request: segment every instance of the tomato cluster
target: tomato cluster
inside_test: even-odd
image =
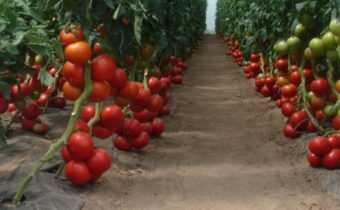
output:
[[[244,64],[243,70],[247,79],[255,78],[255,90],[263,95],[263,97],[270,97],[275,103],[287,120],[282,130],[284,135],[289,138],[296,138],[300,136],[304,133],[317,132],[324,132],[327,127],[331,124],[336,133],[340,128],[340,113],[339,108],[340,98],[340,79],[336,71],[339,67],[339,55],[334,51],[339,47],[340,23],[336,20],[332,20],[326,32],[320,37],[311,38],[304,50],[302,39],[308,36],[307,31],[311,32],[313,28],[306,25],[305,19],[301,19],[299,24],[296,25],[294,35],[285,40],[281,40],[276,43],[274,47],[275,56],[272,61],[268,56],[256,53],[253,53],[248,56],[249,62],[243,61],[244,57],[239,45],[239,41],[232,35],[227,38],[220,36],[225,42],[230,51],[226,53],[234,58],[234,62],[239,65]],[[309,149],[308,160],[312,166],[319,166],[323,165],[328,169],[332,169],[340,167],[340,151],[337,145],[339,137],[338,133],[327,137],[318,136],[310,140]]]
[[[106,172],[110,168],[111,164],[111,156],[105,149],[101,148],[95,148],[94,143],[92,137],[88,133],[81,131],[74,131],[69,138],[66,145],[62,148],[61,153],[62,157],[66,163],[65,168],[65,176],[72,184],[77,185],[84,185],[92,181],[94,181],[100,178],[102,174]]]

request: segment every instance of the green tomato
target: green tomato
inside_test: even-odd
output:
[[[15,101],[15,105],[17,109],[17,110],[22,111],[24,108],[26,104],[26,101],[23,99],[19,99]]]
[[[340,108],[337,113],[338,116],[340,116]]]
[[[322,42],[326,49],[328,50],[332,50],[336,48],[337,46],[337,45],[335,41],[335,37],[333,33],[332,32],[328,32],[322,36]]]
[[[321,57],[325,55],[326,51],[325,46],[323,44],[322,40],[319,38],[313,38],[309,43],[309,47],[311,50],[314,57]]]
[[[40,98],[40,93],[37,91],[35,91],[33,92],[28,96],[33,100],[36,100]]]
[[[279,41],[276,45],[276,52],[282,55],[286,55],[288,52],[288,46],[286,42],[287,41],[281,40],[283,41]]]
[[[329,26],[330,30],[334,35],[339,36],[340,36],[340,21],[339,21],[335,19],[331,21]]]
[[[262,73],[261,73],[259,74],[258,74],[257,78],[262,78],[266,76]]]
[[[310,90],[307,94],[307,99],[310,100],[314,95],[315,94],[311,91]]]
[[[294,55],[299,54],[299,53],[301,49],[301,42],[300,38],[296,36],[291,36],[293,37],[288,38],[287,43],[286,41],[288,48],[289,54]]]
[[[299,15],[298,20],[306,29],[311,29],[315,27],[315,21],[312,17],[312,16],[306,13],[303,13]]]
[[[305,59],[310,60],[314,58],[313,53],[309,47],[305,49],[304,54]]]
[[[295,36],[299,37],[303,36],[304,32],[305,34],[306,29],[304,25],[300,23],[298,23],[295,29],[294,34]]]
[[[340,45],[340,37],[338,36],[333,37],[335,38],[335,41],[337,45]]]
[[[332,117],[337,114],[338,110],[336,109],[335,109],[334,105],[330,104],[329,104],[325,106],[323,110],[324,115],[328,118],[331,117]]]
[[[334,63],[339,61],[340,59],[337,51],[335,50],[331,50],[333,51],[327,51],[327,55],[326,53],[327,59],[328,59],[332,62]]]
[[[43,63],[43,56],[39,54],[35,56],[35,64],[37,64],[42,65]]]

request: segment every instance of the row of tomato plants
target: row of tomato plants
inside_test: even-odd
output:
[[[171,84],[183,84],[183,73],[187,68],[186,59],[198,45],[205,27],[205,19],[206,1],[185,1],[181,0],[165,1],[151,0],[107,1],[59,1],[41,1],[31,0],[24,3],[17,1],[0,3],[1,16],[6,21],[0,22],[0,58],[4,60],[0,64],[0,117],[10,118],[10,122],[2,127],[2,134],[10,132],[12,123],[19,121],[23,129],[39,134],[47,134],[49,125],[41,121],[40,114],[49,107],[64,109],[68,102],[73,108],[67,127],[61,137],[55,140],[44,155],[33,167],[30,173],[25,177],[13,199],[13,204],[21,201],[25,189],[31,180],[46,162],[53,158],[59,150],[65,163],[60,166],[69,182],[78,186],[95,181],[111,167],[111,154],[104,148],[95,147],[97,139],[111,139],[115,148],[127,152],[142,149],[149,144],[150,136],[159,136],[164,132],[165,122],[159,117],[171,114],[167,104],[170,98],[169,91]],[[1,139],[2,147],[9,146],[2,135]]]
[[[297,138],[306,133],[316,133],[315,137],[309,139],[307,159],[311,166],[316,167],[323,166],[328,169],[335,169],[340,167],[340,113],[339,109],[340,101],[340,22],[337,18],[339,13],[338,2],[334,1],[288,1],[280,2],[284,7],[279,10],[268,10],[279,5],[278,1],[272,1],[272,5],[259,4],[256,8],[250,8],[253,3],[244,1],[243,9],[246,15],[234,20],[227,18],[224,22],[241,22],[242,28],[235,30],[223,24],[223,20],[219,19],[217,29],[220,37],[224,39],[226,45],[230,50],[226,54],[232,56],[235,63],[242,67],[247,79],[254,78],[255,90],[265,97],[270,97],[275,103],[287,120],[283,128],[283,134],[289,138]],[[228,11],[238,5],[235,1],[233,5],[226,5],[223,9],[218,11],[217,17],[228,16]],[[257,19],[264,16],[273,22],[258,26]],[[249,31],[255,28],[264,34],[251,35]],[[246,12],[263,9],[263,14],[251,14]],[[227,1],[219,1],[220,4],[227,4]],[[278,33],[277,25],[282,27]],[[269,37],[264,33],[270,33]],[[254,19],[249,19],[252,15]]]

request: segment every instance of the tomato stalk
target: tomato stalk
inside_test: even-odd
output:
[[[96,103],[95,106],[95,115],[88,123],[88,125],[91,129],[99,120],[101,111],[103,108],[103,103]]]
[[[312,123],[319,131],[323,133],[324,132],[324,128],[320,125],[314,116],[310,111],[307,98],[306,83],[306,79],[303,71],[303,67],[304,59],[302,59],[301,64],[298,69],[299,72],[301,76],[301,82],[300,89],[303,106],[306,113],[308,117]]]
[[[83,103],[89,96],[92,91],[91,76],[91,66],[89,63],[85,65],[85,88],[81,96],[75,101],[73,110],[66,129],[62,136],[53,143],[48,150],[43,156],[33,167],[28,175],[24,179],[21,183],[12,202],[12,203],[17,204],[22,200],[23,193],[25,189],[32,179],[40,170],[45,163],[54,157],[56,151],[61,150],[62,146],[66,144],[67,140],[72,133],[74,129],[76,120],[78,119],[81,109]]]
[[[327,79],[329,83],[333,93],[336,95],[338,100],[340,99],[340,95],[338,91],[336,90],[334,80],[333,74],[334,72],[334,67],[330,60],[327,60],[328,68],[327,75]]]
[[[0,148],[4,148],[8,146],[6,139],[4,138],[4,134],[3,136],[0,136]],[[3,132],[4,128],[2,125],[1,118],[0,119],[0,130],[2,130]]]

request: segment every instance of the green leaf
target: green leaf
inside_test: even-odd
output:
[[[29,43],[29,48],[33,51],[38,54],[44,55],[48,55],[49,53],[49,49],[46,45],[40,44],[31,43],[30,45]]]
[[[6,99],[10,99],[10,85],[7,83],[1,80],[0,81],[0,89],[3,95]]]
[[[39,73],[38,78],[41,82],[43,84],[47,86],[51,85],[54,80],[54,78],[50,75],[48,71],[44,69],[45,70],[41,70]]]
[[[134,25],[134,34],[137,42],[140,46],[142,45],[141,36],[142,32],[143,18],[141,16],[137,15],[135,16]]]
[[[55,38],[54,37],[51,41],[51,43],[57,56],[58,56],[63,59],[64,59],[63,47],[62,46],[59,41]]]
[[[19,52],[16,45],[10,44],[9,43],[6,47],[6,49],[10,54],[17,55],[19,54]]]
[[[113,16],[113,20],[117,20],[118,18],[119,13],[121,6],[121,5],[120,3],[115,11]]]
[[[0,120],[0,148],[4,148],[8,145],[7,144],[5,137],[5,129],[2,124]]]
[[[308,3],[308,1],[306,1],[299,3],[295,4],[296,11],[297,10],[300,12]]]

